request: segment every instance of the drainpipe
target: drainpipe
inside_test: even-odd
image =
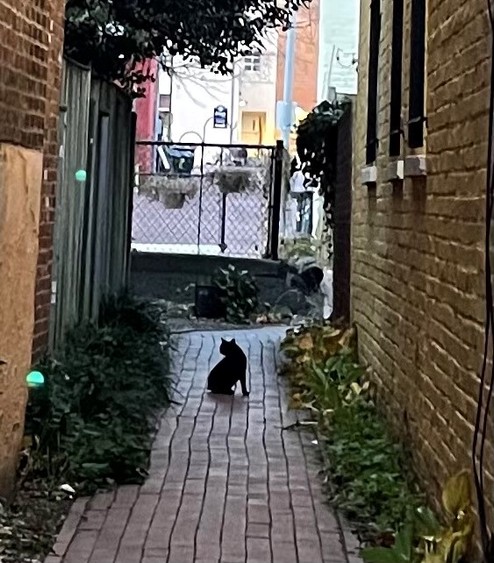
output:
[[[296,35],[296,28],[297,12],[293,10],[290,23],[290,27],[287,31],[287,35],[285,53],[284,84],[283,100],[284,112],[284,127],[282,132],[284,145],[285,149],[289,150],[292,118],[294,66]]]
[[[234,126],[234,116],[235,94],[235,86],[236,66],[236,62],[234,62],[232,71],[231,88],[230,111],[230,119],[229,117],[230,125],[230,141],[229,139],[230,144],[233,144],[233,135],[235,127]],[[238,121],[238,116],[237,119]]]

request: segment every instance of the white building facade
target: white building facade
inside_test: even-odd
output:
[[[157,131],[157,137],[175,142],[202,142],[218,144],[240,143],[251,144],[274,144],[275,138],[277,32],[273,30],[269,35],[263,50],[255,51],[236,62],[233,76],[221,76],[175,57],[173,61],[173,69],[170,73],[161,69],[159,73],[159,85]],[[214,112],[216,108],[225,108],[227,117],[225,128],[215,126]]]

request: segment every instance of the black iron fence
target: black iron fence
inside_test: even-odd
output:
[[[167,253],[224,255],[238,257],[277,257],[281,179],[282,146],[216,145],[203,143],[138,142],[136,149],[136,171],[133,201],[132,244],[135,250]]]

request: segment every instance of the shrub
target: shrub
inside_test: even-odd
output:
[[[140,482],[146,474],[153,430],[158,412],[169,400],[167,337],[159,310],[148,304],[139,302],[126,297],[108,303],[102,312],[99,326],[84,324],[70,331],[62,349],[41,362],[38,368],[45,376],[45,387],[36,393],[28,410],[26,428],[33,437],[33,470],[35,474],[69,479],[85,490],[111,483]]]
[[[248,320],[250,315],[257,309],[258,303],[258,288],[252,276],[246,271],[240,271],[231,264],[225,269],[219,269],[215,274],[213,278],[213,285],[217,287],[220,291],[220,297],[226,309],[226,319],[230,322],[244,322]]]
[[[425,499],[417,487],[411,474],[405,448],[389,431],[385,421],[373,404],[364,370],[357,363],[353,345],[353,332],[329,325],[313,325],[290,331],[281,347],[288,360],[283,368],[290,380],[293,389],[292,406],[299,408],[308,408],[318,419],[323,451],[326,457],[330,499],[356,526],[363,544],[373,546],[361,552],[367,563],[459,563],[467,551],[473,529],[472,510],[468,471],[452,477],[445,486],[443,500],[447,521],[445,526],[441,526],[431,511],[424,504]]]

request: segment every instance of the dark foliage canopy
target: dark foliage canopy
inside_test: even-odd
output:
[[[211,68],[218,73],[225,74],[231,71],[234,58],[250,49],[261,46],[267,29],[277,27],[286,28],[289,24],[290,12],[311,1],[308,0],[198,0],[68,0],[66,5],[65,46],[66,55],[82,64],[91,65],[96,73],[103,78],[118,81],[128,89],[140,84],[149,78],[140,68],[138,64],[150,58],[162,56],[164,52],[198,60],[201,66]]]

